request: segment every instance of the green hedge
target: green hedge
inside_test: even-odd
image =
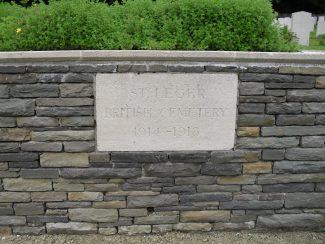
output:
[[[57,50],[80,49],[158,49],[181,50],[229,50],[252,51],[292,51],[297,49],[297,45],[291,42],[281,27],[273,24],[275,15],[272,10],[271,3],[267,0],[155,0],[128,0],[125,4],[109,6],[98,1],[78,0],[65,0],[61,1],[51,1],[49,5],[39,4],[27,9],[22,8],[18,12],[13,11],[12,16],[4,17],[0,23],[0,50]]]

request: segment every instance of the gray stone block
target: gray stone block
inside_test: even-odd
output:
[[[2,203],[23,202],[30,202],[31,199],[30,194],[31,193],[23,192],[0,192],[0,198]]]
[[[0,98],[8,98],[9,96],[9,86],[5,85],[0,85]]]
[[[118,228],[118,232],[119,234],[130,235],[143,234],[147,234],[151,233],[151,225],[135,225],[131,226],[119,226]]]
[[[10,116],[8,117],[23,116],[32,116],[34,115],[35,105],[34,101],[29,99],[1,99],[0,102],[0,116],[5,116],[3,117]]]
[[[168,177],[187,176],[194,176],[199,175],[200,170],[201,166],[199,164],[181,163],[158,163],[154,164],[148,164],[144,166],[144,168],[146,176],[161,177]]]
[[[171,162],[188,163],[199,163],[206,162],[210,156],[210,153],[208,152],[173,152],[169,153],[169,159]]]
[[[94,105],[94,99],[90,98],[37,98],[36,101],[37,106],[42,107],[71,107],[86,106],[90,106]]]
[[[194,65],[168,65],[168,71],[171,72],[189,73],[202,73],[204,70],[204,66]]]
[[[92,107],[38,107],[36,110],[37,117],[38,116],[51,116],[55,117],[60,116],[64,117],[75,116],[90,116],[94,115],[94,108]]]
[[[21,118],[17,118],[17,123],[18,127],[55,127],[59,126],[59,123],[57,118],[45,117],[19,117]]]
[[[95,76],[91,74],[80,74],[70,73],[63,76],[62,82],[71,83],[93,83],[95,79]],[[81,66],[80,69],[82,68]],[[74,67],[76,67],[75,65]]]
[[[270,82],[265,84],[265,88],[278,89],[299,89],[314,88],[315,84],[314,82],[304,82],[306,83],[298,82],[285,83],[274,82]]]
[[[306,137],[302,137],[301,146],[304,147],[313,147],[318,148],[325,147],[325,136],[304,136]]]
[[[245,68],[247,67],[243,67],[234,65],[206,65],[205,67],[205,71],[208,72],[230,72],[232,73],[241,72],[247,69]]]
[[[226,163],[222,164],[210,163],[206,163],[202,165],[201,174],[206,175],[240,175],[242,172],[242,164],[236,163]]]
[[[18,227],[13,227],[13,234],[18,235],[41,235],[46,233],[45,227],[41,227],[25,226],[16,226]]]
[[[272,201],[262,201],[253,200],[249,201],[242,201],[220,202],[220,204],[219,208],[222,209],[246,209],[244,210],[251,209],[259,209],[257,210],[266,209],[279,209],[283,207],[283,202],[278,200]]]
[[[317,183],[316,186],[316,191],[319,192],[325,192],[325,183]]]
[[[21,203],[17,204],[18,203],[14,204],[15,214],[18,215],[30,215],[28,216],[35,215],[43,215],[44,213],[44,207],[42,203]]]
[[[93,130],[84,130],[74,131],[68,130],[64,130],[62,131],[52,131],[36,132],[32,132],[32,137],[33,141],[92,141],[95,139],[94,132]]]
[[[30,140],[30,130],[25,128],[0,128],[0,140],[4,142],[7,141],[26,141]]]
[[[58,85],[50,84],[31,84],[27,85],[16,85],[11,88],[11,94],[13,97],[22,98],[46,97],[58,97],[59,95],[59,90]]]
[[[215,193],[200,193],[188,194],[184,194],[180,195],[180,203],[183,205],[191,205],[192,203],[199,202],[208,202],[227,201],[231,201],[232,199],[232,193],[230,192],[219,192]]]
[[[171,224],[178,223],[179,219],[179,215],[172,215],[170,216],[158,215],[153,214],[145,217],[135,217],[134,220],[134,224],[137,225],[143,225],[158,224]]]
[[[156,207],[173,206],[178,205],[179,200],[177,194],[159,194],[161,195],[153,196],[128,196],[127,199],[127,207],[130,208],[139,208]]]
[[[0,152],[8,152],[6,153],[13,152],[19,152],[19,145],[18,143],[14,143],[0,142]],[[1,159],[0,159],[1,161],[3,160]]]
[[[263,185],[263,192],[269,193],[270,192],[284,193],[297,192],[313,192],[314,190],[314,184],[312,183],[289,183],[287,184],[279,184],[267,185]]]
[[[325,104],[324,102],[322,103],[303,103],[303,106],[302,111],[305,113],[325,113]]]
[[[64,74],[59,74],[51,73],[47,74],[39,73],[40,74],[36,74],[36,78],[37,82],[44,83],[60,83],[62,81],[63,75]]]
[[[0,153],[1,162],[2,161],[7,162],[21,162],[36,161],[39,159],[39,155],[36,153]]]
[[[267,66],[251,66],[247,68],[247,72],[250,73],[278,73],[279,69],[279,68],[275,66],[273,67],[269,65]]]
[[[324,173],[325,171],[325,161],[279,161],[274,163],[273,172],[281,174],[282,173]]]
[[[67,152],[91,152],[95,150],[95,142],[81,142],[78,141],[74,142],[64,142],[64,151]]]
[[[60,122],[61,126],[69,126],[82,127],[86,126],[86,127],[90,126],[88,127],[94,126],[95,122],[94,117],[89,117],[83,116],[81,117],[64,117],[60,119]]]
[[[37,161],[22,162],[18,161],[19,162],[9,162],[9,168],[35,168],[39,167],[39,162]]]
[[[157,64],[149,64],[148,68],[148,72],[167,72],[168,70],[167,65]]]
[[[317,115],[316,118],[316,124],[320,124],[325,125],[325,115]]]
[[[141,169],[135,168],[137,169],[126,169],[98,168],[90,168],[86,169],[76,168],[62,168],[64,169],[60,169],[60,175],[62,178],[79,179],[89,179],[94,178],[98,179],[115,178],[130,178],[137,177],[141,176]]]
[[[307,115],[303,114],[305,115],[281,115],[277,116],[276,125],[280,125],[284,126],[289,125],[314,125],[315,121],[315,115]]]
[[[90,202],[74,202],[66,201],[64,202],[50,202],[46,203],[46,207],[48,208],[61,209],[65,209],[70,208],[68,209],[77,208],[85,208],[90,207],[92,203]]]
[[[0,226],[6,225],[4,226],[11,225],[25,225],[26,223],[26,217],[22,216],[0,216]]]
[[[271,115],[267,115],[249,114],[244,114],[246,115],[240,114],[238,117],[237,125],[240,126],[271,126],[275,124],[275,116]]]
[[[294,136],[313,135],[320,135],[325,134],[325,126],[324,126],[318,125],[320,126],[285,126],[267,127],[263,127],[262,130],[262,136]]]
[[[60,93],[61,97],[89,97],[93,96],[93,84],[74,84],[68,83],[70,84],[61,84],[60,87]]]
[[[216,177],[212,176],[197,176],[195,177],[176,177],[175,180],[175,184],[178,185],[186,185],[191,184],[200,185],[204,185],[215,184],[216,182]]]
[[[240,96],[239,99],[240,103],[281,103],[286,101],[286,99],[283,95],[283,97],[273,96],[267,96],[261,95],[259,96]]]
[[[67,222],[69,223],[47,223],[46,225],[47,233],[50,234],[96,234],[97,232],[97,224],[95,223],[72,222],[71,222]]]
[[[266,149],[262,151],[262,159],[265,160],[283,160],[284,158],[285,150],[283,149]]]
[[[239,94],[242,95],[260,95],[264,94],[264,83],[256,82],[241,82],[239,88]]]
[[[1,74],[0,72],[0,83],[3,84],[28,84],[37,83],[37,75],[35,74]]]
[[[316,214],[276,214],[274,215],[258,216],[257,223],[257,227],[268,228],[302,228],[306,229],[307,228],[311,228],[320,227],[322,219],[323,219],[322,215]]]
[[[51,191],[52,189],[52,183],[50,180],[40,179],[33,179],[13,178],[6,178],[4,179],[3,180],[3,185],[5,190],[8,191],[13,191],[22,192],[27,191],[29,192],[34,191],[38,192],[45,191]]]
[[[269,148],[273,149],[280,148],[286,148],[295,147],[299,145],[299,139],[295,137],[286,137],[282,138],[274,137],[254,138],[246,138],[242,137],[244,138],[238,138],[236,144],[238,149],[239,148]]]
[[[265,89],[265,95],[270,96],[285,96],[286,94],[286,90],[282,89]]]
[[[59,174],[58,169],[43,169],[39,168],[41,169],[23,169],[20,171],[20,175],[22,178],[31,179],[52,179],[59,178]]]
[[[168,160],[167,155],[167,153],[159,152],[112,152],[111,155],[111,160],[114,162],[132,162],[137,163],[135,162],[146,163],[154,163],[165,162]]]
[[[324,180],[325,174],[323,173],[320,173],[316,174],[285,174],[275,175],[276,174],[269,175],[262,175],[258,176],[258,184],[273,184],[288,183],[292,183],[297,182],[295,183],[304,182],[323,182]]]
[[[312,161],[316,160],[325,160],[325,148],[290,148],[292,149],[287,149],[285,154],[285,158],[291,160],[308,160]]]
[[[14,213],[12,206],[12,204],[10,203],[0,203],[0,216],[13,215]]]
[[[235,192],[239,192],[240,190],[240,186],[236,185],[219,185],[213,184],[215,185],[198,185],[197,188],[197,192],[201,193],[202,192]]]
[[[299,103],[273,103],[271,104],[267,104],[266,107],[266,113],[271,114],[297,114],[301,113],[301,104]]]
[[[287,94],[287,101],[291,101],[308,102],[325,102],[325,90],[319,89],[312,89],[310,90],[289,90]]]
[[[16,118],[6,117],[0,117],[0,128],[2,127],[7,128],[16,127]]]
[[[210,231],[212,229],[212,225],[209,223],[178,223],[173,225],[173,230],[185,232],[198,231]]]
[[[26,71],[26,67],[23,65],[0,65],[0,73],[13,74],[21,73],[25,73]]]
[[[244,114],[259,114],[264,113],[265,109],[265,104],[259,103],[241,103],[238,105],[238,109],[239,113]]]
[[[242,150],[228,150],[224,151],[220,150],[222,151],[213,151],[211,154],[211,162],[214,163],[236,163],[247,162],[249,152]],[[256,154],[253,156],[256,156],[256,161],[259,157],[259,152],[253,151],[252,154]]]
[[[163,187],[163,188],[162,192],[167,193],[172,193],[189,192],[196,192],[196,187],[193,185],[179,185],[181,186],[177,186]]]
[[[51,64],[46,64],[42,65],[33,65],[27,66],[27,71],[30,73],[64,73],[69,71],[69,66],[65,65]]]
[[[265,74],[247,73],[241,73],[240,75],[239,73],[239,78],[241,81],[260,82],[292,82],[293,80],[293,76],[291,75],[272,74]]]
[[[37,142],[29,141],[31,142],[22,143],[21,146],[21,150],[23,151],[27,151],[44,152],[46,151],[51,152],[58,152],[62,151],[62,143],[58,142]]]
[[[117,71],[118,73],[133,72],[147,72],[147,65],[145,64],[119,64],[117,67]]]
[[[68,68],[70,68],[70,72],[79,73],[109,73],[116,72],[117,68],[117,66],[112,64],[78,64],[76,65],[72,65]]]
[[[258,185],[243,185],[241,189],[242,193],[255,193],[262,192],[262,186]]]
[[[325,206],[325,193],[289,193],[285,195],[285,207],[288,208],[324,208]]]
[[[94,153],[89,154],[89,162],[94,163],[109,163],[110,161],[110,153],[92,152]]]
[[[63,223],[67,223],[69,221],[67,216],[27,216],[27,222],[33,224],[51,223],[52,222],[59,223],[57,222]]]

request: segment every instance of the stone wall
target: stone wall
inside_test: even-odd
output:
[[[112,234],[159,233],[175,230],[180,231],[196,231],[281,228],[324,230],[325,222],[325,74],[324,57],[314,61],[308,54],[301,54],[302,58],[290,61],[290,54],[284,64],[280,59],[267,62],[257,57],[250,61],[239,61],[234,58],[219,61],[217,52],[214,60],[188,60],[181,56],[169,60],[156,58],[148,61],[137,60],[132,56],[113,61],[109,56],[94,61],[95,57],[79,61],[69,61],[69,56],[60,61],[49,58],[41,62],[35,58],[12,61],[8,56],[1,59],[0,70],[0,234],[53,234],[64,233],[75,234],[98,233],[108,235]],[[237,73],[240,80],[237,125],[235,149],[230,151],[136,152],[97,152],[95,136],[96,124],[94,113],[94,83],[96,74],[113,72],[178,72],[185,73],[226,72]]]

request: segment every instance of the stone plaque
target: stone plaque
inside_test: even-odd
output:
[[[97,146],[99,151],[164,151],[187,150],[226,150],[234,147],[238,82],[237,74],[177,74],[167,73],[145,74],[126,73],[124,74],[98,74],[96,80],[96,107],[97,129]]]

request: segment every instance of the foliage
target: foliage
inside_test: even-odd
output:
[[[297,45],[293,43],[288,31],[272,23],[275,16],[272,10],[271,3],[267,0],[168,0],[129,0],[123,5],[115,4],[111,6],[95,0],[65,0],[63,1],[50,1],[49,6],[41,3],[6,18],[0,24],[0,50],[56,50],[79,49],[159,49],[182,50],[230,50],[253,51],[291,51],[297,49]]]
[[[21,7],[13,4],[7,3],[1,3],[0,1],[0,22],[1,22],[3,18],[11,15],[16,15],[21,11]]]
[[[321,34],[323,35],[319,35],[317,38],[319,41],[320,45],[321,45],[325,46],[325,34]]]

